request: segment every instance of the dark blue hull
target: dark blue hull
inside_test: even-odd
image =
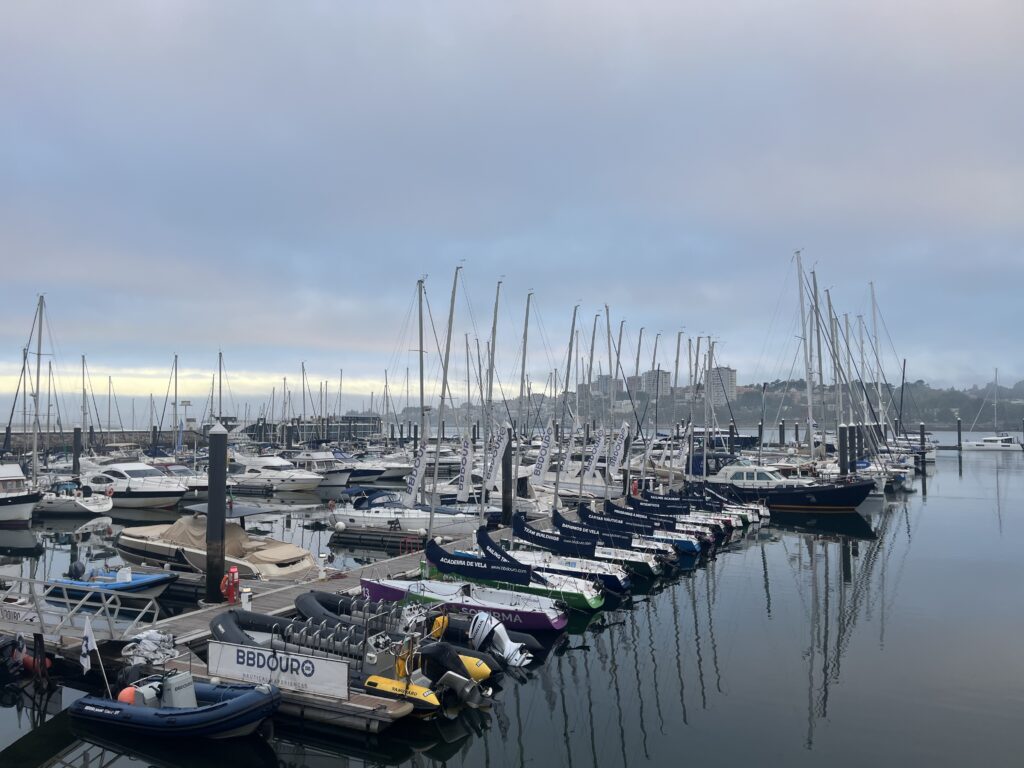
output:
[[[91,726],[116,728],[118,732],[166,739],[223,738],[250,733],[265,719],[274,713],[281,701],[281,695],[277,687],[269,686],[266,692],[249,685],[218,685],[195,683],[196,696],[200,706],[193,708],[154,708],[129,704],[93,696],[85,696],[72,703],[68,710],[70,716],[77,721]]]

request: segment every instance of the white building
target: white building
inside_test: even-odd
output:
[[[719,406],[735,400],[736,396],[736,370],[729,367],[720,366],[710,369],[707,376],[706,389],[710,397],[710,401],[713,406]]]

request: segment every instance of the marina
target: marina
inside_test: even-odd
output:
[[[445,723],[454,744],[432,730],[427,738],[398,723],[377,736],[341,728],[309,735],[289,717],[268,742],[245,747],[265,756],[259,764],[300,754],[306,760],[344,757],[359,764],[406,764],[416,751],[429,764],[480,765],[505,753],[517,765],[543,759],[551,741],[565,743],[559,761],[591,765],[640,764],[669,757],[683,737],[688,747],[710,749],[713,764],[733,764],[769,749],[794,764],[815,764],[822,754],[843,755],[839,765],[852,765],[878,749],[880,739],[894,751],[893,724],[929,742],[934,761],[952,766],[970,758],[975,744],[953,735],[968,730],[984,740],[996,762],[1011,762],[1018,746],[1008,735],[1015,704],[999,670],[1012,663],[1013,646],[982,630],[981,614],[966,601],[952,614],[938,591],[963,595],[983,584],[990,591],[1005,583],[1009,600],[1021,571],[1011,543],[1022,522],[1008,499],[1021,491],[1022,458],[1015,455],[992,457],[944,454],[930,471],[927,492],[869,502],[860,512],[861,528],[821,519],[792,524],[775,519],[752,530],[705,565],[633,597],[574,630],[544,663],[497,696],[490,707]],[[1,756],[29,754],[37,765],[84,765],[102,753],[115,766],[147,753],[123,744],[76,738],[56,711],[12,720],[20,706],[0,711],[0,731],[9,735]],[[419,569],[419,553],[362,567],[326,589],[352,588],[362,574],[397,577]],[[161,620],[182,645],[208,637],[208,617],[215,607]],[[253,610],[271,614],[294,611],[294,596],[310,586],[253,590]],[[955,696],[936,696],[926,681],[940,681],[959,657],[970,658],[970,673]],[[719,739],[720,732],[739,717],[758,726],[757,742]],[[963,721],[961,697],[983,693],[992,703]],[[1021,629],[1012,611],[1003,615],[998,636],[1009,638]],[[32,744],[33,722],[42,725],[61,736]],[[963,503],[971,505],[970,537],[960,536]],[[163,757],[170,766],[189,759],[185,752]],[[960,543],[951,552],[942,544],[952,536]],[[861,738],[851,741],[847,733],[852,722]],[[923,657],[914,650],[923,644],[934,650]]]
[[[1019,766],[1024,763],[1024,557],[1024,352],[1019,339],[1022,231],[1020,2],[912,4],[583,2],[533,3],[94,3],[4,3],[0,14],[0,623],[0,768],[550,768]]]

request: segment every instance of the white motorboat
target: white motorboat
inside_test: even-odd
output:
[[[125,528],[115,537],[114,546],[123,559],[134,564],[153,566],[180,572],[204,572],[206,567],[206,515],[197,515],[181,518],[172,524]],[[228,520],[225,526],[225,570],[235,565],[241,578],[264,579],[301,579],[316,574],[317,565],[310,551],[293,544],[269,538],[250,536],[239,524]]]
[[[320,474],[296,468],[294,464],[278,456],[256,456],[236,453],[230,457],[228,471],[239,488],[250,489],[259,489],[269,486],[274,492],[285,491],[313,491],[320,486],[323,478]]]
[[[173,477],[186,486],[187,490],[187,498],[204,500],[208,498],[208,491],[209,483],[208,476],[204,473],[200,473],[183,464],[172,464],[160,465],[161,470],[169,476]]]
[[[980,440],[976,441],[966,441],[962,442],[962,450],[967,451],[1000,451],[1017,452],[1021,451],[1024,447],[1017,439],[1004,432],[993,436],[984,437]]]
[[[115,506],[129,508],[161,508],[174,506],[184,497],[188,490],[184,484],[175,478],[168,476],[150,465],[139,462],[126,462],[105,465],[83,474],[81,482],[83,493],[87,487],[92,494],[105,494],[111,496]]]
[[[25,527],[30,524],[33,510],[42,497],[42,493],[29,488],[20,465],[16,464],[0,464],[0,526],[13,527]]]
[[[51,485],[49,490],[43,493],[42,497],[35,507],[35,512],[44,516],[65,516],[76,517],[106,515],[113,508],[113,498],[104,494],[92,493],[91,489],[87,491],[80,489],[74,482],[66,481]]]
[[[322,489],[343,488],[348,485],[352,470],[337,459],[332,451],[305,450],[286,455],[286,458],[292,462],[296,468],[321,475],[322,480],[318,488]]]
[[[330,522],[335,529],[341,531],[348,527],[365,527],[427,532],[430,522],[430,508],[409,508],[403,505],[400,493],[390,491],[380,491],[353,504],[337,506],[330,516]],[[478,512],[453,513],[435,509],[432,534],[444,536],[460,536],[473,533],[481,524]]]

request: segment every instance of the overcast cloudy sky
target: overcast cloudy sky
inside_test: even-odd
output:
[[[579,303],[586,338],[594,315],[609,303],[614,325],[625,318],[631,357],[637,332],[663,333],[658,360],[672,367],[675,332],[713,334],[742,382],[787,376],[793,359],[796,301],[791,252],[799,247],[842,313],[870,314],[867,283],[873,279],[886,326],[910,376],[946,386],[988,381],[996,365],[1005,384],[1024,377],[1019,310],[1024,283],[1024,6],[1018,0],[692,3],[682,2],[179,2],[5,3],[0,7],[0,250],[3,254],[0,377],[6,397],[14,389],[37,293],[46,293],[63,380],[74,388],[79,354],[86,353],[98,391],[111,373],[118,393],[163,396],[173,352],[181,354],[183,390],[201,398],[221,347],[238,397],[255,401],[304,360],[314,382],[344,374],[351,403],[379,389],[384,371],[403,380],[415,343],[407,324],[417,277],[425,274],[435,320],[443,324],[453,269],[464,265],[455,335],[486,333],[495,283],[505,279],[499,333],[499,373],[513,389],[525,295],[533,288],[539,314],[529,368],[537,380],[563,356],[573,304]]]

